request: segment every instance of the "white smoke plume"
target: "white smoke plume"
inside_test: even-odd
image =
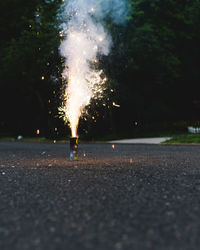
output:
[[[106,17],[112,18],[114,22],[118,24],[121,22],[126,20],[128,0],[109,0],[105,1],[99,0],[63,0],[63,11],[62,15],[64,21],[62,25],[62,30],[61,34],[64,38],[60,47],[60,52],[65,60],[65,69],[62,75],[67,84],[63,105],[60,110],[64,115],[64,119],[70,123],[73,138],[77,136],[77,130],[79,119],[84,109],[90,102],[92,98],[102,97],[106,80],[102,70],[95,70],[95,67],[90,66],[97,64],[99,55],[108,55],[112,44],[112,40],[108,32],[104,27],[104,21]]]

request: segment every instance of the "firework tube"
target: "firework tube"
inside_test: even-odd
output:
[[[78,160],[78,137],[71,137],[70,140],[70,161],[74,161]]]

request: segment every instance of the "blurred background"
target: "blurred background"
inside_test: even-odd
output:
[[[114,24],[110,18],[105,18],[105,24],[113,39],[113,46],[109,56],[99,58],[99,67],[103,69],[108,79],[104,100],[92,102],[88,109],[88,116],[80,118],[79,133],[81,138],[90,140],[95,139],[155,136],[186,133],[193,128],[200,128],[200,48],[200,0],[190,0],[130,0],[129,13],[123,25]],[[27,137],[43,137],[51,139],[65,138],[71,135],[68,127],[59,116],[58,109],[62,101],[63,88],[62,77],[63,61],[59,54],[59,47],[62,40],[60,28],[59,12],[62,0],[8,0],[0,2],[0,32],[1,36],[0,45],[0,137],[16,137],[20,135]]]

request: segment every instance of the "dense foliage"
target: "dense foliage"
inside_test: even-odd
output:
[[[95,107],[98,119],[90,119],[87,123],[81,122],[80,131],[88,131],[92,134],[98,133],[103,134],[111,130],[118,132],[123,129],[132,130],[136,124],[166,121],[189,120],[198,120],[200,113],[200,94],[198,86],[200,81],[200,65],[199,61],[200,55],[199,45],[200,41],[200,0],[184,0],[180,1],[174,0],[132,0],[128,16],[125,24],[121,25],[114,24],[111,19],[106,20],[106,24],[113,37],[113,47],[109,57],[101,58],[101,64],[109,78],[109,85],[107,102],[106,106]],[[2,133],[25,134],[34,134],[39,127],[42,134],[48,136],[53,134],[54,128],[58,127],[60,131],[65,129],[61,120],[57,119],[57,108],[60,102],[61,76],[61,60],[58,50],[60,42],[58,19],[56,17],[62,0],[47,1],[43,0],[7,0],[0,2],[0,30],[1,34],[0,49],[0,104],[1,108],[0,127]],[[120,104],[120,108],[112,105],[114,102]]]

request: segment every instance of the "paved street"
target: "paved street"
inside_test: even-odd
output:
[[[141,250],[151,249],[156,250],[199,250],[200,241],[200,146],[181,146],[159,145],[129,144],[79,144],[79,162],[69,162],[69,144],[63,144],[10,142],[0,142],[0,250]]]

